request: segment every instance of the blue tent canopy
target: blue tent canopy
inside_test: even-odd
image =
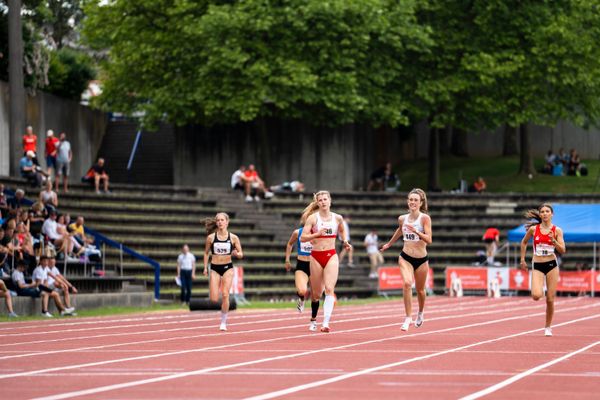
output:
[[[552,204],[554,211],[553,224],[562,228],[565,242],[600,242],[600,204]],[[508,232],[508,240],[511,242],[520,242],[525,234],[525,227],[522,225]]]

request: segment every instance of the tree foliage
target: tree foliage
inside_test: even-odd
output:
[[[110,48],[105,67],[106,76],[102,99],[104,106],[126,112],[144,111],[149,120],[167,119],[178,124],[248,121],[267,116],[304,119],[317,124],[336,125],[357,122],[394,126],[408,123],[407,113],[411,106],[405,93],[411,86],[410,66],[412,58],[428,49],[428,29],[417,24],[413,0],[308,0],[304,1],[284,0],[275,1],[251,0],[240,2],[178,0],[115,0],[108,5],[90,4],[86,9],[87,18],[84,31],[90,43],[98,48]]]

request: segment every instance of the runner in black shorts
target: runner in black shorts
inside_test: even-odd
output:
[[[204,256],[204,275],[208,276],[208,268],[209,256],[211,261],[209,284],[209,295],[212,302],[218,302],[220,288],[222,297],[221,310],[221,316],[220,331],[227,331],[227,314],[229,310],[229,295],[232,284],[234,274],[232,261],[232,257],[242,258],[243,254],[240,241],[237,235],[228,232],[229,216],[225,213],[216,213],[215,218],[205,220],[205,225],[207,233]]]
[[[312,248],[311,242],[301,242],[300,238],[302,234],[303,228],[299,228],[293,232],[286,246],[285,261],[285,267],[287,271],[291,270],[290,256],[295,242],[296,243],[297,253],[297,261],[295,271],[295,284],[298,297],[297,306],[298,312],[303,313],[305,301],[308,296],[308,285],[310,274],[310,255]],[[311,301],[311,321],[309,327],[310,331],[316,331],[317,327],[316,318],[319,310],[320,300]],[[302,226],[304,226],[304,221],[300,221]]]

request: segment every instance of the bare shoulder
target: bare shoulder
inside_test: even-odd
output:
[[[239,242],[239,238],[236,234],[230,233],[231,240],[234,241]]]
[[[214,232],[210,234],[207,237],[207,242],[208,242],[212,243],[214,240],[215,234]]]
[[[432,220],[430,215],[425,213],[422,213],[422,219],[424,222],[428,222],[431,223],[431,219]]]
[[[399,216],[398,218],[398,222],[401,226],[402,225],[406,216],[406,214],[403,214]]]

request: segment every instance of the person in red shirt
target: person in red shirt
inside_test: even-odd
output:
[[[32,160],[35,165],[39,166],[39,162],[37,158],[37,136],[34,134],[32,126],[27,126],[26,133],[23,137],[23,154],[25,157],[28,151],[32,151],[34,154]]]
[[[253,199],[251,195],[253,189],[255,193],[254,200],[256,201],[260,201],[259,194],[263,194],[265,198],[271,198],[273,195],[273,193],[267,190],[264,182],[260,177],[253,164],[250,164],[244,173],[242,179],[243,181],[246,198],[245,197],[246,202],[251,202]]]
[[[54,132],[51,130],[47,130],[47,137],[45,141],[45,153],[47,172],[51,178],[53,172],[56,168],[56,164],[57,146],[59,142],[60,142],[58,138],[54,136]]]
[[[522,270],[527,271],[527,265],[525,258],[528,243],[533,236],[533,251],[531,281],[531,297],[536,301],[544,297],[544,282],[546,287],[546,316],[544,336],[552,336],[551,324],[554,312],[554,303],[559,275],[559,265],[556,253],[563,254],[567,252],[562,229],[552,224],[553,210],[551,204],[545,203],[535,209],[529,210],[524,214],[528,221],[525,225],[526,233],[521,242],[520,249],[520,266]]]
[[[487,265],[493,266],[494,262],[494,256],[498,246],[500,234],[499,230],[493,227],[488,227],[483,236],[482,239],[484,241],[486,248],[486,255]]]
[[[474,192],[480,193],[484,192],[487,188],[487,185],[484,179],[480,176],[473,184],[472,187]]]

